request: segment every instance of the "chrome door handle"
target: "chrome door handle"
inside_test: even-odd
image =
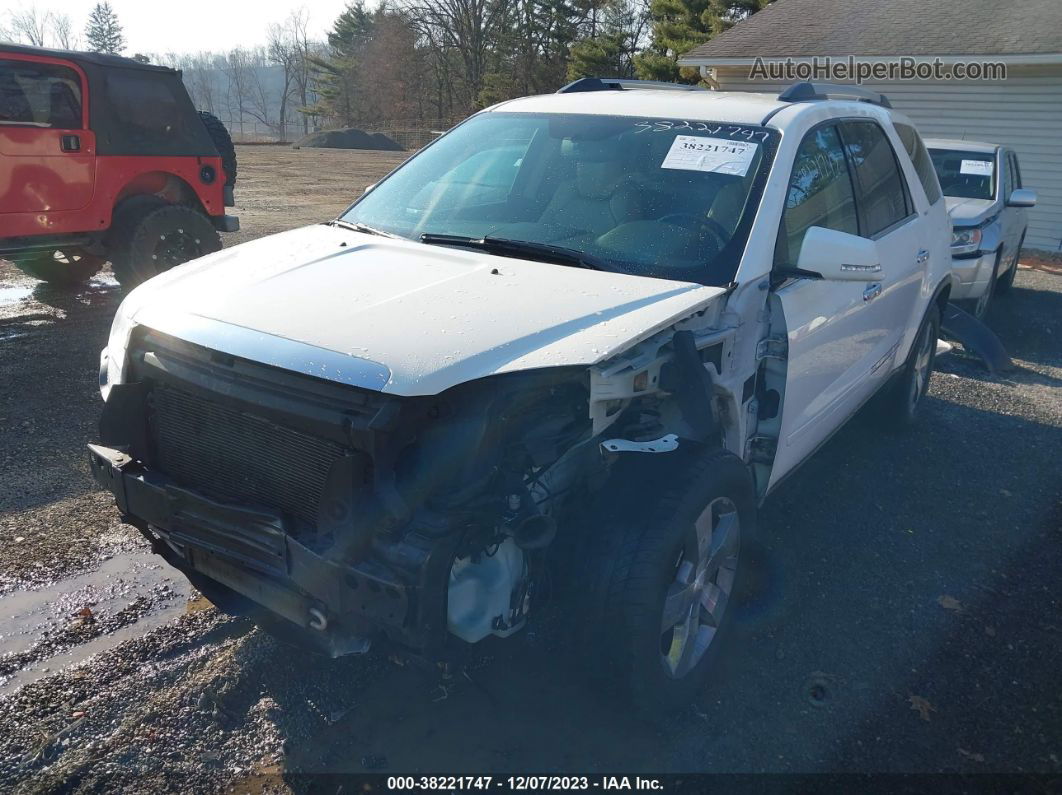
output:
[[[921,265],[927,262],[930,255],[928,250],[923,249],[918,252],[916,259],[916,264]]]
[[[881,283],[876,283],[866,287],[863,294],[863,298],[864,302],[868,302],[879,296],[882,291]]]

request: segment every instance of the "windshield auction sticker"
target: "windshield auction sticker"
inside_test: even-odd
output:
[[[960,174],[967,175],[991,176],[993,171],[993,164],[991,161],[963,159],[960,166]]]
[[[759,144],[748,141],[739,141],[710,137],[677,135],[660,168],[702,171],[745,176],[756,153]]]

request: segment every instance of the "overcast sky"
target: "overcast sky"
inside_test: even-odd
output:
[[[143,53],[193,52],[201,50],[225,51],[237,46],[252,46],[264,43],[269,25],[283,21],[291,11],[302,6],[309,11],[311,37],[322,39],[346,4],[346,0],[307,0],[303,3],[290,0],[109,0],[124,30],[127,48],[123,54]],[[87,18],[97,0],[0,0],[0,26],[6,22],[6,9],[34,8],[68,14],[78,32],[83,32]]]

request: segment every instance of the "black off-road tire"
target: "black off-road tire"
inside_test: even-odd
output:
[[[23,256],[15,260],[15,265],[26,274],[56,287],[69,288],[82,285],[99,272],[105,262],[104,258],[75,251],[55,251]]]
[[[199,115],[221,157],[225,175],[225,185],[230,186],[235,185],[237,174],[237,161],[235,149],[230,134],[222,122],[214,115],[205,111],[199,111]]]
[[[996,294],[1003,295],[1007,293],[1012,289],[1016,275],[1026,232],[1023,232],[1019,242],[1018,247],[1013,260],[1006,272],[999,276],[996,287]]]
[[[750,595],[761,556],[755,537],[756,499],[751,475],[741,459],[727,451],[681,450],[663,454],[629,454],[661,460],[659,464],[634,460],[632,469],[616,473],[584,521],[582,549],[567,587],[576,606],[569,635],[579,664],[596,684],[630,702],[644,715],[651,718],[690,707],[703,692],[721,649],[725,647],[735,613]],[[711,643],[699,661],[680,678],[671,676],[662,647],[668,631],[661,629],[664,603],[677,571],[697,537],[694,522],[708,506],[721,499],[736,508],[739,525],[737,565],[728,602]],[[659,470],[647,477],[646,466]]]
[[[873,407],[886,427],[899,430],[911,427],[915,423],[919,406],[928,390],[935,363],[936,347],[940,331],[940,309],[934,301],[927,310],[903,367],[883,389],[880,398]],[[919,370],[923,371],[920,379]]]
[[[182,205],[156,204],[147,201],[123,208],[117,219],[110,237],[112,266],[115,277],[124,289],[131,289],[144,281],[177,265],[222,249],[220,236],[208,217],[197,209]]]

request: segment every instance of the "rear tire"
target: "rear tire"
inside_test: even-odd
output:
[[[104,258],[83,253],[76,250],[46,252],[30,255],[15,260],[15,266],[28,275],[57,287],[68,288],[82,285],[99,272],[105,262]]]
[[[222,122],[214,115],[205,111],[199,111],[199,115],[221,157],[225,175],[224,185],[229,186],[234,186],[237,175],[237,161],[235,149],[230,134]]]
[[[131,289],[146,280],[175,266],[222,249],[221,239],[208,217],[198,210],[182,205],[154,205],[149,202],[124,209],[113,231],[112,242],[112,267],[116,278],[124,289]]]
[[[894,428],[901,429],[912,426],[916,419],[917,411],[928,389],[935,361],[936,346],[940,331],[940,309],[934,302],[926,312],[904,366],[892,383],[885,387],[879,407],[886,424]]]
[[[573,645],[594,682],[632,702],[637,709],[647,716],[688,708],[702,694],[739,603],[747,596],[751,581],[750,568],[758,554],[754,541],[756,501],[751,475],[742,460],[729,452],[695,450],[653,457],[676,456],[647,478],[645,461],[616,476],[597,501],[599,507],[588,515],[583,552],[578,557],[580,572],[570,579],[577,606],[572,634]]]

